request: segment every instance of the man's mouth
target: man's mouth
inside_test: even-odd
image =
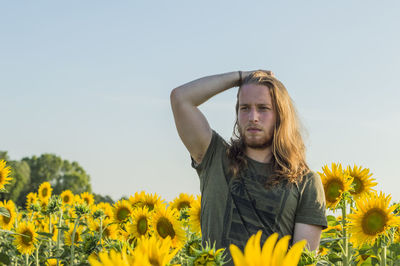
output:
[[[250,127],[246,129],[248,130],[246,131],[255,132],[261,131],[261,129],[254,127]]]

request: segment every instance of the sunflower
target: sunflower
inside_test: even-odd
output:
[[[37,193],[31,192],[26,196],[26,207],[29,211],[31,209],[30,207],[31,205],[36,203],[38,199]]]
[[[394,243],[400,243],[400,227],[397,227],[394,233]]]
[[[134,196],[130,196],[129,198],[129,202],[132,204],[132,208],[143,207],[144,205],[145,197],[146,195],[144,191],[139,192],[141,193],[135,192]]]
[[[143,254],[138,252],[137,251],[135,255],[136,247],[134,251],[128,248],[129,252],[128,253],[126,248],[122,248],[121,252],[116,252],[118,251],[112,249],[109,253],[105,251],[100,252],[97,256],[95,254],[94,256],[90,255],[88,258],[90,265],[95,266],[109,266],[113,265],[124,266],[153,266],[148,261],[147,257]]]
[[[131,216],[132,212],[132,208],[130,203],[126,200],[119,200],[114,206],[113,210],[114,214],[113,217],[115,222],[119,223],[123,223]]]
[[[169,208],[159,208],[155,209],[155,213],[153,215],[151,225],[157,236],[164,239],[170,236],[172,243],[173,247],[177,248],[182,246],[184,244],[186,236],[185,231],[182,229],[183,227],[178,218],[179,213],[175,209]]]
[[[29,222],[24,222],[19,224],[17,229],[16,232],[14,243],[18,250],[21,254],[32,254],[35,249],[35,245],[37,241],[37,233],[35,232],[35,228],[33,223]]]
[[[68,232],[65,233],[65,244],[69,246],[73,245],[72,244],[72,236],[74,228],[74,224],[71,224],[70,223]],[[74,245],[78,245],[78,242],[82,241],[82,239],[81,235],[83,231],[83,227],[80,225],[79,225],[76,230],[74,240]]]
[[[172,243],[170,237],[163,239],[156,238],[155,236],[149,237],[151,238],[142,237],[139,239],[137,248],[135,248],[134,252],[134,256],[143,255],[147,258],[148,262],[152,265],[169,265],[169,263],[179,250],[179,249],[171,249]]]
[[[303,249],[306,244],[306,240],[303,240],[296,243],[287,251],[290,238],[289,235],[282,238],[277,242],[278,237],[277,233],[272,234],[265,242],[262,248],[260,246],[261,231],[258,231],[256,235],[252,235],[249,239],[242,254],[241,250],[236,246],[232,244],[229,247],[235,266],[242,266],[263,265],[267,266],[271,265],[294,266],[298,264]]]
[[[0,225],[2,229],[7,230],[12,230],[10,229],[14,226],[14,222],[17,216],[16,209],[16,207],[13,201],[11,200],[7,200],[9,201],[0,202],[0,207],[1,207],[5,208],[8,212],[9,213],[9,217],[8,217],[1,215],[0,216]]]
[[[48,201],[50,198],[52,193],[52,189],[50,183],[48,182],[43,182],[39,187],[38,192],[38,196],[40,201],[43,202],[48,202]]]
[[[201,196],[197,196],[196,200],[192,203],[190,211],[190,215],[189,222],[190,220],[190,225],[193,231],[200,234],[201,236]]]
[[[101,203],[97,204],[95,210],[99,209],[104,211],[105,217],[105,218],[112,219],[114,215],[113,208],[109,203],[99,202]]]
[[[352,177],[353,177],[353,181],[352,183],[353,189],[350,190],[350,193],[355,197],[353,198],[357,199],[376,190],[370,189],[373,187],[377,185],[377,183],[372,181],[376,180],[372,178],[371,179],[372,173],[369,173],[369,169],[367,168],[358,167],[354,164],[353,170],[349,165],[347,169],[347,174]]]
[[[0,160],[0,190],[3,189],[6,184],[10,183],[9,181],[13,179],[9,177],[9,175],[11,171],[9,166],[6,167],[6,162],[4,160]]]
[[[64,264],[60,262],[59,263],[58,265],[57,264],[57,259],[47,259],[46,262],[46,266],[58,266],[59,264],[59,266],[63,266]]]
[[[351,234],[350,240],[356,247],[360,247],[365,243],[373,245],[377,238],[382,235],[387,235],[389,228],[393,226],[400,226],[400,217],[392,214],[396,207],[396,205],[389,207],[391,197],[390,195],[386,196],[380,192],[379,195],[375,192],[369,196],[361,198],[356,201],[357,208],[353,214],[349,214],[349,231]]]
[[[107,218],[102,221],[102,238],[114,239],[118,238],[117,237],[118,226],[115,224],[113,224],[111,220]],[[91,219],[89,222],[89,227],[92,231],[99,232],[100,232],[100,221]]]
[[[156,194],[158,193],[154,193],[154,195],[152,194],[145,194],[144,197],[143,203],[149,210],[150,211],[154,210],[156,208],[160,208],[164,206],[166,206],[165,205],[161,199],[161,197]]]
[[[343,192],[349,191],[351,187],[352,179],[347,176],[342,169],[341,164],[332,163],[332,172],[326,164],[323,168],[323,173],[318,172],[321,178],[324,188],[326,200],[327,208],[332,209],[330,210],[335,210],[337,204],[338,204],[342,197]]]
[[[58,230],[57,223],[56,219],[52,219],[51,233],[49,230],[50,228],[49,221],[47,220],[43,222],[43,228],[41,229],[43,232],[52,234],[52,237],[51,237],[53,241],[57,241],[58,234]]]
[[[79,195],[74,195],[74,203],[77,204],[83,204],[84,202]]]
[[[150,233],[150,214],[146,206],[142,208],[137,208],[133,210],[132,217],[132,223],[128,228],[128,232],[132,235],[137,238],[139,238],[142,236],[148,237]]]
[[[225,250],[223,247],[217,250],[215,248],[215,243],[211,247],[207,241],[205,248],[201,243],[201,239],[197,238],[199,239],[194,239],[188,242],[188,244],[185,249],[188,255],[188,259],[189,265],[221,265],[225,264],[224,261],[226,255],[223,254]]]
[[[68,205],[72,206],[74,203],[74,195],[71,190],[67,190],[63,191],[60,195],[62,201],[62,205]]]
[[[94,203],[94,198],[93,194],[87,193],[89,192],[84,192],[83,194],[82,192],[80,196],[84,203],[85,203],[89,206],[93,205]]]
[[[176,208],[179,211],[186,208],[190,208],[194,201],[194,199],[193,195],[189,195],[185,193],[180,193],[178,197],[177,197],[171,202],[171,206],[172,208]]]

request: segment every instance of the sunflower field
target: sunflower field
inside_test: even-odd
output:
[[[12,200],[0,202],[0,265],[178,265],[223,265],[226,261],[225,249],[217,249],[208,243],[203,247],[201,240],[200,215],[201,197],[182,193],[169,203],[158,195],[139,191],[127,199],[121,199],[113,205],[106,203],[95,204],[93,195],[86,192],[76,196],[69,190],[64,191],[59,195],[52,195],[51,183],[43,182],[37,192],[28,194],[26,200],[26,206],[16,206]],[[325,165],[319,173],[324,187],[327,206],[330,211],[341,215],[328,215],[328,228],[323,231],[319,249],[315,251],[307,251],[305,239],[296,243],[288,249],[290,236],[285,236],[279,239],[276,233],[272,235],[260,247],[261,231],[248,240],[244,252],[234,245],[229,247],[235,265],[400,265],[400,206],[391,202],[391,196],[373,189],[377,184],[368,169],[357,166],[344,168],[340,164],[332,163],[331,167]],[[10,180],[11,169],[4,160],[0,160],[0,191],[4,193]]]

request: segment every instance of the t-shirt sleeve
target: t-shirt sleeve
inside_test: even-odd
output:
[[[327,228],[326,208],[325,197],[323,186],[320,178],[315,172],[311,172],[304,177],[302,183],[300,187],[300,199],[297,208],[295,222],[298,223],[310,224],[315,225],[319,225],[323,227],[323,229]]]
[[[212,136],[211,141],[203,158],[200,164],[197,164],[191,156],[191,166],[196,170],[198,175],[200,179],[200,188],[202,192],[203,189],[208,180],[209,176],[208,174],[209,170],[213,164],[217,164],[216,160],[220,159],[221,152],[223,152],[225,145],[225,141],[216,131],[212,130]]]

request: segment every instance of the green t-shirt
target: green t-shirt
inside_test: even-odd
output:
[[[229,256],[229,245],[234,244],[243,250],[248,238],[259,230],[263,231],[261,243],[265,241],[268,236],[275,232],[279,233],[279,237],[293,234],[295,223],[319,225],[326,229],[327,224],[324,191],[320,177],[313,172],[309,172],[298,184],[279,185],[266,189],[263,185],[272,172],[272,164],[258,162],[246,156],[248,168],[242,171],[238,178],[229,177],[227,151],[228,145],[222,137],[213,130],[211,142],[201,163],[197,165],[192,157],[192,167],[196,169],[200,179],[201,198],[201,227],[203,244],[208,240],[212,245],[215,241],[216,248],[226,248]]]

